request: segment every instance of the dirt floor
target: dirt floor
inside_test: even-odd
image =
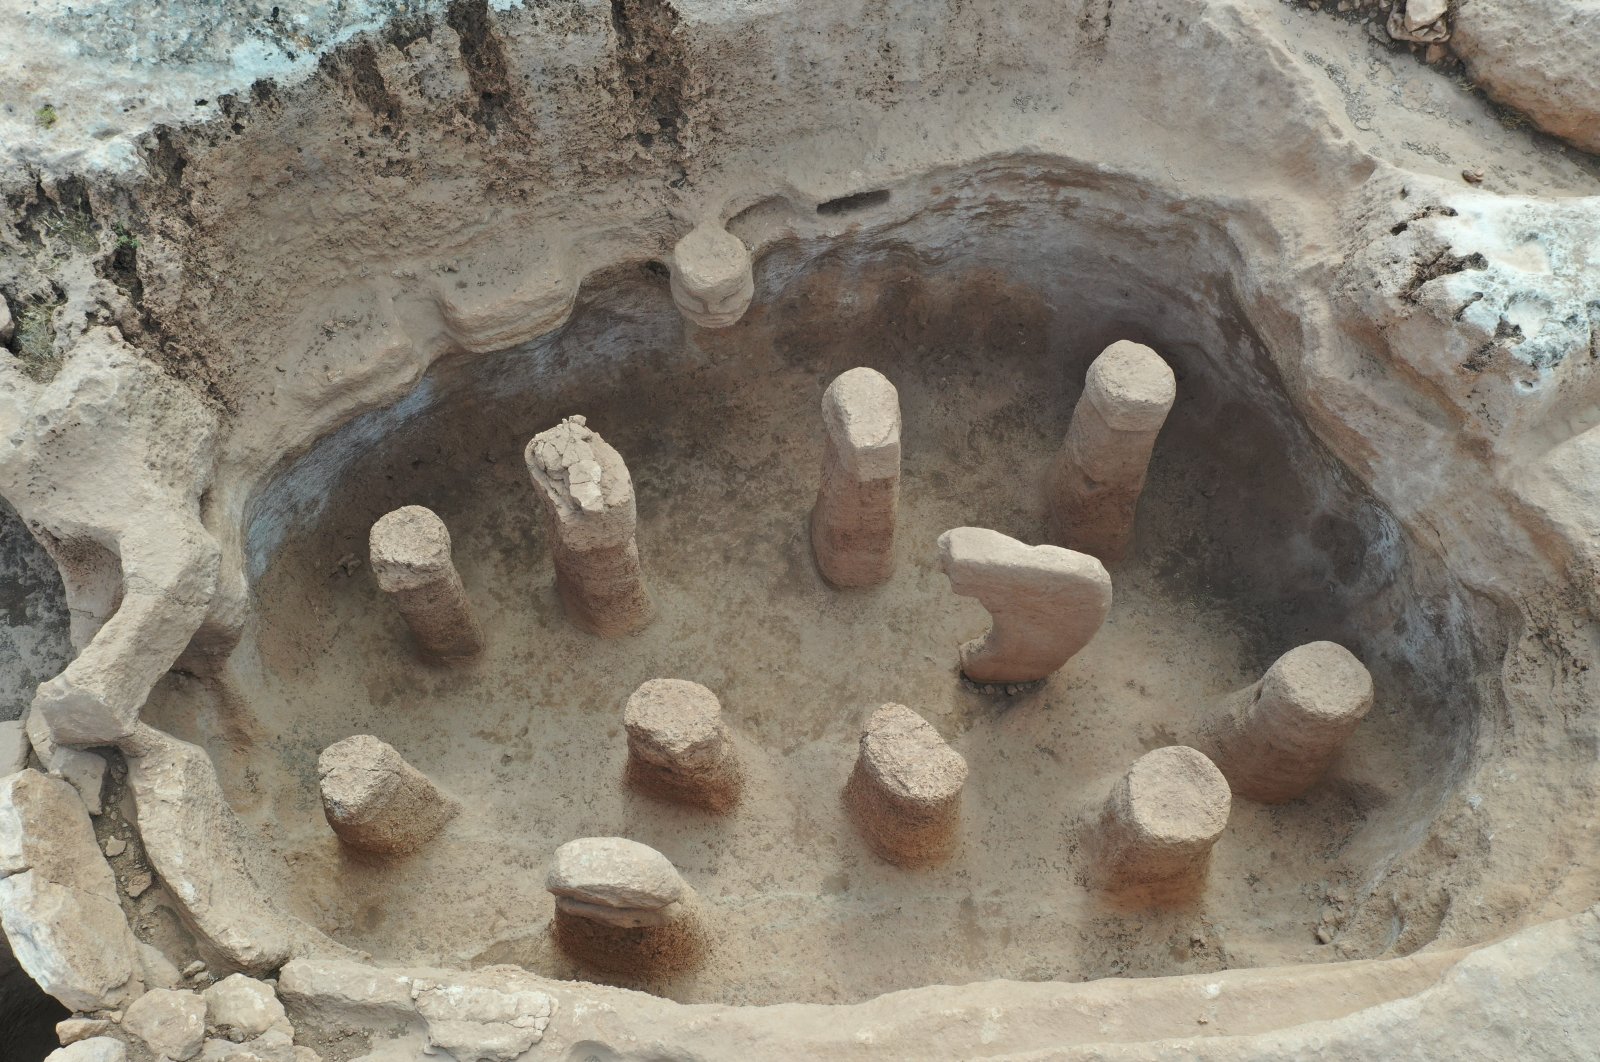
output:
[[[175,675],[153,697],[149,721],[209,747],[236,809],[268,849],[289,909],[342,941],[385,959],[437,963],[517,963],[547,974],[596,980],[553,950],[544,871],[556,846],[581,835],[626,835],[665,852],[702,897],[710,950],[697,972],[627,983],[689,1002],[851,1001],[922,984],[1166,974],[1408,951],[1430,939],[1426,921],[1345,940],[1338,927],[1368,881],[1446,785],[1440,766],[1458,754],[1472,709],[1407,655],[1428,617],[1449,612],[1384,518],[1311,445],[1253,399],[1219,393],[1202,350],[1165,348],[1180,373],[1179,401],[1159,446],[1134,560],[1114,573],[1116,600],[1107,626],[1083,654],[1035,692],[988,698],[961,686],[955,646],[985,629],[983,609],[952,594],[935,561],[936,535],[966,523],[1042,540],[1042,478],[1101,336],[1053,327],[1054,309],[1021,285],[891,262],[821,262],[784,278],[771,262],[761,288],[784,291],[729,332],[684,335],[658,277],[635,271],[597,285],[551,344],[443,369],[424,388],[432,407],[371,443],[371,428],[352,429],[362,452],[308,508],[258,580],[259,616],[225,690]],[[1249,684],[1282,650],[1322,636],[1344,641],[1373,668],[1378,701],[1332,776],[1303,800],[1273,809],[1237,801],[1202,899],[1174,911],[1124,910],[1081,884],[1080,826],[1132,760],[1152,748],[1189,741],[1227,692]],[[639,637],[600,642],[564,621],[522,448],[532,433],[578,412],[627,458],[638,491],[641,554],[660,615]],[[835,592],[815,572],[805,528],[821,462],[820,393],[834,374],[860,363],[885,371],[901,392],[905,451],[896,576],[879,590]],[[865,716],[889,700],[921,711],[970,762],[960,850],[939,869],[904,872],[871,857],[839,805]],[[662,676],[694,679],[718,692],[747,768],[745,801],[725,819],[658,804],[623,788],[622,703],[641,681]],[[451,671],[421,665],[364,563],[367,527],[388,509],[411,502],[432,506],[448,524],[464,582],[490,635],[478,664]],[[371,863],[340,849],[321,816],[314,765],[321,748],[352,733],[375,733],[462,801],[464,812],[421,854]]]

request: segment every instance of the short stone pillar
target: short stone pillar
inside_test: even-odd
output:
[[[991,613],[992,625],[984,637],[964,644],[959,651],[962,672],[974,683],[1025,683],[1045,679],[1087,645],[1104,623],[1112,602],[1111,579],[1102,564],[1092,556],[1048,545],[1030,546],[992,530],[964,526],[945,532],[938,541],[941,565],[956,594],[975,598]]]
[[[703,223],[684,236],[675,246],[670,265],[670,289],[674,301],[685,317],[699,326],[714,329],[727,327],[737,322],[747,310],[754,295],[753,264],[749,251],[737,237],[716,223]]]
[[[875,711],[861,737],[858,758],[843,793],[846,807],[868,845],[884,860],[906,867],[926,866],[944,860],[955,847],[959,834],[960,795],[969,771],[965,759],[945,742],[932,725],[905,705],[887,704]]]
[[[318,762],[321,797],[327,821],[344,844],[372,854],[397,855],[412,852],[433,838],[458,811],[457,805],[442,794],[428,778],[405,761],[393,747],[371,735],[355,735],[323,749]]]
[[[901,467],[901,418],[897,390],[885,376],[869,368],[858,367],[841,374],[826,388],[822,404],[825,444],[822,480],[810,520],[811,542],[819,569],[831,584],[846,588],[871,586],[887,581],[891,575]]]
[[[1339,750],[1372,706],[1374,690],[1370,673],[1354,655],[1337,643],[1321,641],[1299,646],[1280,657],[1257,684],[1233,696],[1222,716],[1212,728],[1212,746],[1218,764],[1235,794],[1263,803],[1282,803],[1299,797],[1320,779]]]
[[[529,472],[544,502],[558,591],[571,622],[591,633],[607,638],[635,633],[650,623],[654,608],[644,585],[636,539],[636,507],[632,480],[620,454],[589,428],[583,416],[573,416],[532,438],[524,454]]]
[[[1198,750],[1184,746],[1171,746],[1154,750],[1139,758],[1112,789],[1085,847],[1093,864],[1088,876],[1098,886],[1105,889],[1152,888],[1175,894],[1190,891],[1204,883],[1211,850],[1227,823],[1231,807],[1230,789],[1220,770]]]
[[[407,506],[386,514],[372,526],[369,537],[370,560],[380,589],[391,598],[410,629],[423,655],[442,662],[463,661],[480,653],[484,645],[482,630],[467,600],[463,584],[452,561],[450,535],[437,514],[422,506]]]
[[[628,699],[623,715],[628,744],[627,780],[643,793],[669,801],[695,805],[721,814],[737,803],[743,783],[739,761],[721,716],[721,707],[716,695],[702,684],[676,679],[656,679],[645,682]]]
[[[558,943],[571,957],[598,968],[629,974],[660,973],[694,964],[700,948],[693,910],[694,894],[665,856],[648,846],[624,838],[598,837],[573,840],[557,849],[545,883],[557,902],[553,929]]]
[[[1176,397],[1176,380],[1170,367],[1149,347],[1121,340],[1105,349],[1091,364],[1048,489],[1055,542],[1113,565],[1123,559],[1131,542],[1136,508],[1143,489],[1154,444]]]

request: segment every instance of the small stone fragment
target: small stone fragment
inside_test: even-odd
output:
[[[435,513],[421,506],[407,506],[387,514],[373,525],[369,538],[371,562],[380,589],[389,596],[405,620],[419,648],[428,658],[442,662],[457,662],[475,657],[483,649],[484,639],[451,556],[449,531]]]
[[[356,735],[327,747],[318,759],[320,790],[326,818],[343,843],[368,852],[393,855],[410,853],[434,837],[456,813],[459,807],[443,795],[426,776],[406,762],[393,747],[371,735]]]
[[[6,777],[26,767],[29,743],[24,724],[21,720],[0,721],[0,777]]]
[[[819,570],[832,585],[849,588],[872,586],[886,582],[892,575],[901,465],[901,414],[897,390],[885,376],[869,368],[856,367],[835,378],[824,393],[822,407],[825,438],[822,478],[810,520],[811,543]]]
[[[127,849],[127,844],[123,839],[117,836],[111,836],[106,841],[103,849],[107,857],[113,858],[122,855]]]
[[[163,952],[154,946],[142,941],[138,941],[138,950],[144,982],[147,988],[173,988],[178,986],[182,979],[179,971]]]
[[[153,884],[152,876],[142,869],[133,871],[127,878],[124,887],[124,891],[128,897],[135,899],[144,894]]]
[[[127,1007],[122,1023],[122,1028],[145,1043],[156,1057],[183,1062],[199,1053],[205,1039],[206,1025],[206,1001],[193,991],[157,989],[145,993]]]
[[[694,804],[720,813],[736,804],[743,781],[738,760],[721,715],[721,706],[714,692],[698,683],[675,679],[655,679],[642,684],[628,700],[623,714],[629,749],[628,782],[646,793],[668,800]]]
[[[959,831],[959,800],[968,772],[966,761],[942,739],[933,726],[905,705],[886,704],[873,713],[861,738],[858,758],[844,793],[846,806],[870,847],[884,859],[902,866],[924,866],[944,859],[954,847]]]
[[[112,1023],[107,1019],[74,1017],[57,1023],[56,1030],[59,1043],[65,1047],[82,1040],[105,1035],[110,1031]]]
[[[200,960],[194,960],[185,966],[182,972],[185,978],[194,978],[206,972],[206,964]]]

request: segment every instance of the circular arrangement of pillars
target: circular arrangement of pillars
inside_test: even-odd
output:
[[[993,617],[986,634],[959,647],[960,672],[975,683],[1033,683],[1045,680],[1091,643],[1113,605],[1109,565],[1125,558],[1153,446],[1175,398],[1174,374],[1150,348],[1120,341],[1093,361],[1044,499],[1060,544],[1029,545],[991,529],[961,526],[939,536],[937,558],[955,593],[977,599]],[[1204,888],[1212,847],[1224,833],[1234,797],[1273,803],[1295,799],[1317,782],[1373,702],[1372,676],[1347,649],[1315,641],[1282,655],[1255,685],[1227,699],[1198,738],[1210,754],[1177,744],[1144,754],[1118,778],[1085,832],[1089,885],[1108,892],[1137,891],[1148,901],[1181,902]],[[636,633],[654,617],[638,547],[634,489],[624,458],[577,415],[533,436],[524,457],[544,513],[559,596],[573,625],[602,638]],[[546,881],[557,907],[552,929],[563,951],[589,965],[619,972],[664,972],[692,966],[701,952],[695,894],[664,855],[631,839],[577,839],[557,849]],[[873,369],[855,368],[834,379],[822,394],[823,467],[808,527],[820,577],[842,593],[892,579],[902,454],[899,397],[891,381]],[[914,871],[950,860],[959,848],[961,796],[970,768],[930,722],[904,704],[885,704],[871,714],[842,794],[844,809],[868,849],[885,862]],[[649,798],[721,813],[733,811],[747,782],[720,701],[713,690],[688,680],[661,677],[642,684],[625,702],[626,783]],[[374,856],[403,857],[437,837],[460,808],[392,747],[368,734],[329,745],[318,761],[326,820],[343,844]],[[451,558],[449,532],[433,511],[408,505],[377,520],[369,537],[375,581],[407,623],[421,656],[432,662],[458,663],[482,652],[485,638]],[[714,328],[748,297],[739,271],[749,266],[725,232],[695,230],[674,251],[674,293]]]

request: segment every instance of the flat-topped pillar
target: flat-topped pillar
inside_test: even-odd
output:
[[[1109,565],[1125,558],[1133,533],[1135,512],[1144,485],[1155,441],[1176,398],[1176,381],[1172,370],[1151,347],[1121,340],[1105,349],[1092,363],[1050,480],[1049,499],[1055,543],[1093,556]]]
[[[442,794],[427,777],[404,760],[394,748],[372,735],[354,735],[325,748],[318,759],[321,797],[327,821],[343,843],[368,853],[399,856],[416,850],[437,835],[460,808]]]
[[[650,623],[654,608],[644,585],[636,539],[636,507],[632,480],[620,454],[589,428],[583,416],[574,416],[535,436],[526,447],[525,459],[531,477],[543,500],[559,595],[572,622],[589,632],[606,638],[634,633]]]
[[[1212,741],[1217,762],[1236,795],[1266,803],[1282,803],[1299,797],[1321,778],[1345,741],[1372,707],[1374,691],[1370,672],[1352,653],[1334,642],[1319,641],[1300,646],[1279,657],[1256,685],[1232,697],[1222,718],[1213,726]]]
[[[739,763],[721,714],[721,704],[711,689],[697,683],[675,679],[653,679],[642,684],[629,698],[623,713],[629,752],[627,772],[628,783],[646,794],[668,801],[699,806],[715,812],[726,812],[736,804],[743,784]]]
[[[984,637],[964,644],[960,650],[961,671],[975,683],[1023,683],[1043,680],[1085,647],[1104,623],[1112,602],[1111,577],[1095,557],[1049,545],[1030,546],[992,530],[964,526],[945,532],[938,541],[941,565],[956,594],[975,598],[991,613],[992,625]]]
[[[887,378],[870,368],[858,367],[837,376],[824,393],[822,407],[825,440],[822,479],[810,519],[811,542],[819,569],[829,582],[838,587],[866,587],[887,581],[892,573],[901,463],[901,417],[897,391]]]
[[[1224,831],[1232,805],[1228,784],[1216,766],[1199,751],[1185,746],[1159,748],[1141,757],[1113,787],[1092,830],[1088,851],[1093,863],[1089,876],[1097,886],[1113,890],[1156,887],[1177,894],[1202,885],[1208,870],[1211,848]]]
[[[937,863],[948,856],[958,841],[960,796],[969,771],[965,759],[945,742],[932,725],[905,705],[886,704],[875,711],[862,734],[857,762],[844,790],[845,805],[867,843],[879,857],[901,866],[914,867]]]
[[[482,651],[484,644],[482,629],[474,615],[452,558],[449,532],[440,518],[428,508],[412,505],[388,513],[372,526],[369,536],[370,561],[380,589],[395,603],[422,654],[431,659],[445,663],[467,660]]]

